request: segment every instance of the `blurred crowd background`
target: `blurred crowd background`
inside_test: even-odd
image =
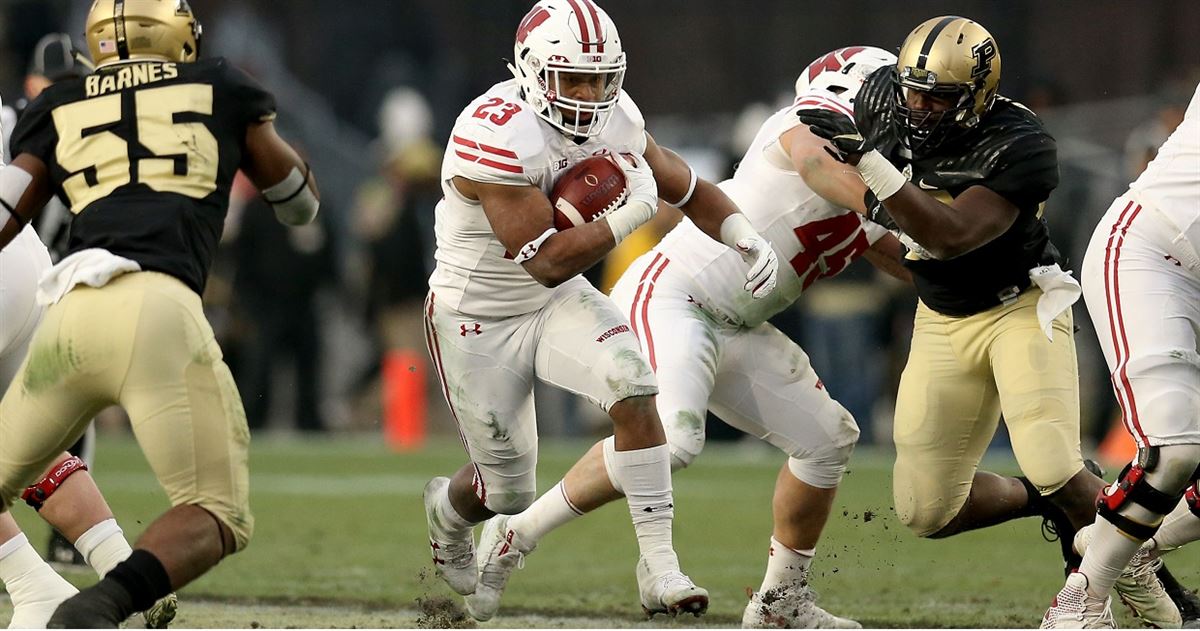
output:
[[[204,26],[204,54],[227,56],[277,95],[281,133],[304,151],[319,179],[324,199],[319,223],[299,228],[280,226],[250,186],[238,186],[204,303],[242,392],[252,429],[282,433],[381,432],[398,447],[418,447],[423,436],[455,433],[424,348],[421,309],[433,255],[433,210],[441,195],[438,177],[444,145],[455,116],[475,95],[509,76],[502,58],[510,56],[516,27],[532,0],[191,0]],[[1179,121],[1200,76],[1200,4],[1190,0],[1131,3],[1120,0],[1007,0],[806,2],[798,0],[601,0],[618,26],[630,62],[625,87],[640,106],[658,143],[678,150],[706,179],[727,178],[764,118],[788,101],[797,72],[827,50],[860,43],[895,50],[912,27],[932,16],[955,13],[980,21],[997,38],[1003,58],[1002,92],[1038,111],[1059,143],[1062,182],[1045,209],[1053,238],[1077,271],[1091,230],[1113,197],[1121,193]],[[830,392],[855,414],[867,443],[889,443],[893,393],[906,357],[915,295],[859,262],[837,278],[818,283],[775,322],[807,350]],[[66,32],[80,48],[88,0],[0,0],[0,96],[9,103],[24,97],[33,49],[46,33]],[[1103,360],[1081,302],[1076,306],[1086,446],[1102,444],[1116,413]],[[541,435],[589,435],[608,430],[603,413],[547,387],[537,391]],[[588,275],[599,285],[609,284],[652,237],[634,241]],[[733,438],[732,432],[710,419],[711,436]]]

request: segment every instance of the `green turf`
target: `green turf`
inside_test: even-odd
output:
[[[190,626],[337,626],[361,625],[410,626],[417,623],[417,600],[448,596],[450,591],[426,573],[429,563],[420,491],[429,476],[449,474],[465,461],[460,445],[447,441],[417,453],[392,454],[374,439],[256,440],[252,450],[252,498],[257,525],[252,545],[180,593],[185,622]],[[815,584],[827,609],[880,627],[1034,627],[1062,580],[1058,546],[1042,541],[1037,520],[1028,520],[940,541],[919,540],[898,524],[890,506],[890,459],[885,451],[860,450],[854,457],[814,564]],[[770,529],[770,495],[781,458],[775,451],[713,444],[694,467],[676,476],[676,545],[685,571],[713,594],[708,624],[736,625],[745,602],[745,590],[761,581]],[[633,570],[637,549],[625,506],[618,502],[547,537],[512,581],[500,614],[520,625],[627,626],[640,620]],[[132,439],[109,435],[100,440],[96,477],[131,539],[166,505]],[[584,443],[543,443],[538,488],[547,489],[588,446]],[[1188,585],[1200,584],[1197,550],[1183,550],[1168,559],[1176,574]],[[35,542],[42,542],[45,530],[29,510],[14,511]],[[221,602],[235,603],[250,613],[219,616]],[[1003,472],[1013,470],[1011,459],[999,458],[987,463]],[[1131,627],[1134,621],[1118,610],[1118,624]],[[188,600],[200,601],[188,615]],[[80,585],[93,580],[80,574]]]

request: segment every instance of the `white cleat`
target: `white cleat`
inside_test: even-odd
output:
[[[672,569],[656,574],[652,573],[644,558],[640,558],[637,564],[636,574],[642,607],[647,616],[652,618],[656,614],[666,614],[674,617],[681,613],[690,613],[697,617],[701,616],[708,610],[709,598],[707,590],[697,586],[692,580],[677,569]]]
[[[175,593],[171,593],[155,602],[153,606],[142,613],[142,618],[146,629],[166,629],[175,618],[177,614],[178,606],[178,598]]]
[[[476,566],[475,546],[472,533],[469,529],[464,536],[452,534],[439,522],[435,508],[438,496],[445,493],[450,481],[448,477],[435,477],[425,486],[423,494],[426,512],[430,544],[435,571],[459,595],[468,595],[475,591],[478,578],[478,570]]]
[[[8,629],[45,629],[50,618],[59,605],[64,601],[78,593],[76,588],[64,579],[55,574],[53,576],[59,580],[47,585],[38,592],[36,599],[30,600],[22,598],[20,603],[14,602],[13,614]]]
[[[836,616],[816,605],[816,593],[807,585],[807,576],[797,581],[752,594],[743,614],[742,628],[834,629],[862,629],[861,624],[853,620]]]
[[[1132,612],[1138,618],[1147,624],[1159,628],[1180,628],[1183,622],[1181,614],[1177,606],[1166,592],[1156,573],[1163,563],[1160,558],[1153,558],[1148,547],[1143,546],[1133,557],[1115,583],[1114,587],[1120,599]],[[1093,526],[1089,525],[1078,531],[1073,542],[1075,550],[1082,556],[1086,551],[1093,535]]]
[[[509,515],[497,515],[486,522],[480,538],[479,577],[475,592],[465,598],[466,611],[474,619],[481,622],[490,620],[497,612],[503,592],[513,572],[523,567],[525,555],[533,551],[533,547],[525,548],[514,531],[508,528]]]
[[[1106,597],[1102,600],[1086,593],[1087,577],[1079,572],[1073,572],[1067,578],[1064,586],[1053,600],[1051,606],[1044,615],[1040,628],[1045,629],[1115,629],[1116,625],[1110,609],[1111,598]]]

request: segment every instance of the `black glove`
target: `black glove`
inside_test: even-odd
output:
[[[898,226],[881,202],[873,192],[868,189],[864,196],[864,203],[866,210],[866,217],[872,221],[884,227],[889,230],[899,230]]]
[[[824,148],[828,153],[838,161],[853,165],[857,164],[862,155],[874,149],[873,144],[864,138],[860,133],[851,117],[825,109],[803,109],[796,112],[801,123],[808,125],[813,134],[830,142],[834,148]]]

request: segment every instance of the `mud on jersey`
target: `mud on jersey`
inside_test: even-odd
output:
[[[441,176],[444,198],[436,208],[435,230],[437,242],[436,266],[429,283],[439,302],[463,313],[499,316],[529,313],[545,305],[554,291],[533,279],[520,264],[514,262],[493,231],[481,205],[460,195],[452,183],[455,176],[482,183],[536,187],[548,195],[557,177],[583,159],[606,151],[644,153],[646,145],[643,117],[630,97],[623,91],[615,108],[608,113],[610,118],[599,135],[578,143],[539,118],[522,99],[515,79],[497,84],[469,104],[457,119],[447,145]]]
[[[275,118],[275,99],[221,57],[190,63],[147,61],[109,65],[86,77],[58,82],[45,90],[27,109],[15,128],[11,144],[13,155],[28,153],[45,162],[55,189],[74,215],[67,253],[98,247],[139,263],[142,269],[170,274],[202,294],[226,214],[232,182],[242,160],[247,126]]]
[[[705,294],[695,298],[727,322],[754,327],[790,306],[814,281],[836,275],[886,233],[885,229],[852,211],[833,205],[811,190],[794,168],[791,158],[778,141],[783,134],[801,124],[795,113],[799,109],[822,108],[850,115],[850,105],[821,90],[800,95],[792,105],[775,113],[763,124],[732,178],[718,185],[748,218],[755,229],[772,244],[781,263],[777,288],[767,296],[757,301],[744,289],[746,266],[738,253],[705,235],[689,220],[685,219],[655,247],[675,264],[673,269],[686,271]]]
[[[993,307],[1030,286],[1028,271],[1037,266],[1061,262],[1041,214],[1041,206],[1058,183],[1057,145],[1033,111],[1000,96],[976,127],[943,143],[929,154],[912,159],[897,138],[892,122],[893,68],[885,66],[869,77],[855,101],[855,120],[864,137],[876,140],[876,148],[916,185],[946,204],[970,187],[980,185],[1000,194],[1019,209],[1019,216],[1005,233],[975,250],[950,260],[923,259],[910,252],[905,263],[912,270],[919,296],[927,306],[945,315],[967,316]]]

